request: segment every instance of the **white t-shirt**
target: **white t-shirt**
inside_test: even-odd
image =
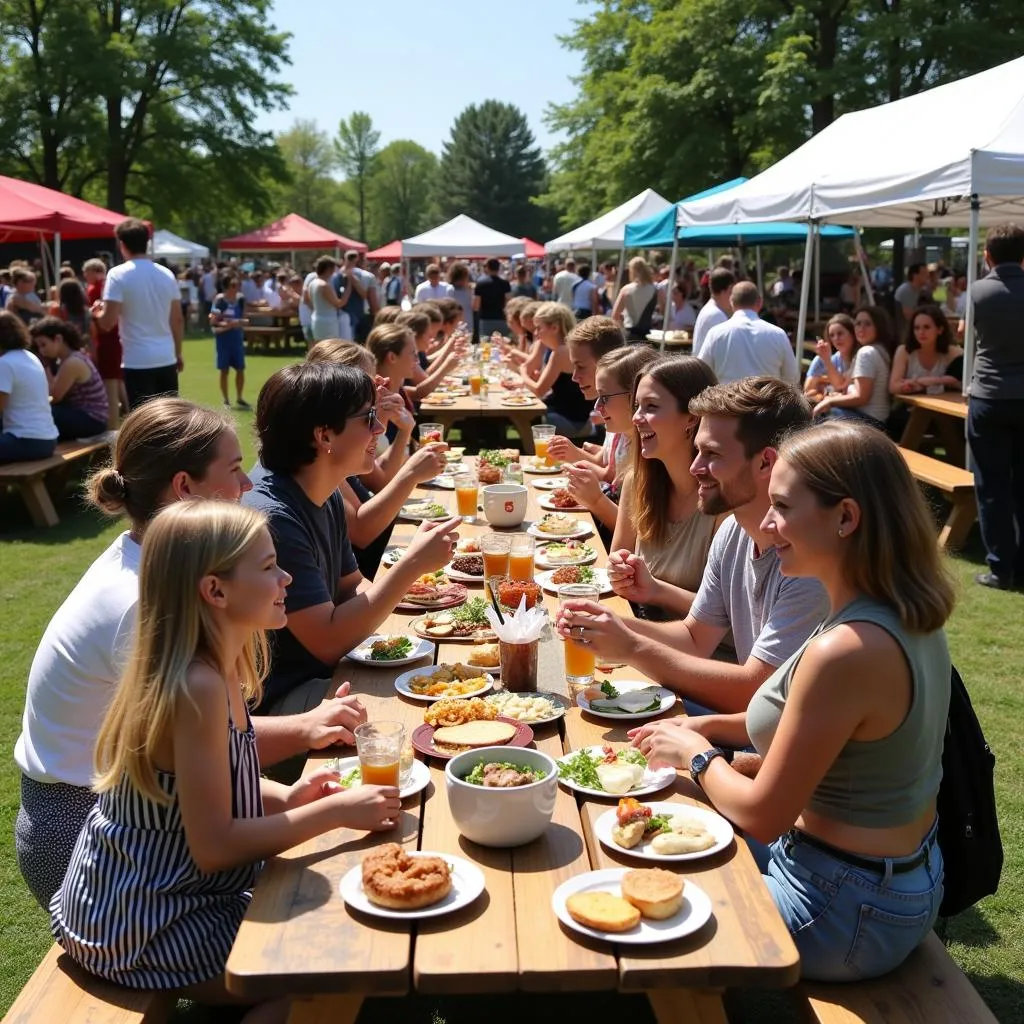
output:
[[[710,299],[701,309],[697,316],[692,334],[692,356],[698,356],[704,341],[709,331],[714,327],[729,320],[728,314],[721,309],[714,300]]]
[[[416,287],[413,300],[417,303],[426,301],[451,297],[452,293],[452,289],[451,285],[445,282],[441,281],[436,285],[431,285],[429,281],[423,281]]]
[[[30,668],[22,730],[15,747],[15,760],[24,774],[35,781],[89,787],[94,774],[93,755],[98,733],[130,652],[138,595],[138,578],[141,547],[126,533],[121,534],[91,566],[54,615],[40,642]]]
[[[2,431],[24,439],[49,440],[57,438],[58,434],[51,412],[48,383],[45,371],[39,359],[26,349],[13,349],[0,356],[0,392],[8,396],[2,415]]]
[[[798,386],[800,377],[800,370],[788,337],[782,329],[761,319],[754,310],[738,309],[729,320],[712,328],[705,338],[698,357],[714,371],[720,383],[729,383],[751,376],[770,376]]]
[[[581,279],[578,275],[571,271],[563,270],[554,275],[552,285],[554,300],[570,308],[573,308],[573,290],[575,286]]]
[[[300,294],[299,313],[298,313],[300,325],[304,327],[311,327],[312,321],[312,310],[305,302],[301,301],[301,296],[308,289],[312,287],[313,282],[317,279],[317,275],[315,271],[310,271],[304,278],[302,291]]]
[[[852,369],[849,376],[852,381],[859,377],[873,379],[872,395],[867,404],[855,408],[859,411],[885,423],[889,415],[891,403],[889,389],[889,380],[891,368],[890,360],[885,350],[876,345],[860,346],[855,355]]]
[[[105,279],[103,299],[121,303],[119,329],[123,352],[122,366],[127,369],[151,369],[171,366],[176,363],[174,342],[170,327],[170,304],[181,301],[178,283],[170,270],[146,258],[136,257],[110,269]]]

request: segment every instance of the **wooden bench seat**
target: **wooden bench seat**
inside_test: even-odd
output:
[[[46,485],[47,479],[54,482],[64,477],[73,465],[81,460],[91,460],[95,455],[109,453],[111,439],[116,432],[108,432],[99,439],[87,441],[67,441],[58,443],[54,455],[45,459],[17,462],[0,465],[0,488],[6,485],[18,487],[35,525],[40,527],[57,525],[59,518]]]
[[[174,993],[141,991],[118,986],[95,977],[82,970],[55,943],[37,968],[5,1016],[3,1024],[160,1024],[167,1020],[176,1003]]]
[[[258,345],[265,353],[272,347],[278,347],[287,348],[289,340],[288,328],[281,326],[248,326],[244,328],[244,340],[246,347],[250,350]]]
[[[952,506],[950,513],[940,532],[938,540],[940,548],[944,550],[955,550],[962,547],[977,517],[977,508],[974,490],[974,478],[972,472],[915,451],[900,447],[900,451],[912,474],[918,481],[938,489],[948,496]]]
[[[847,984],[803,983],[792,991],[806,1020],[823,1024],[997,1024],[997,1019],[983,1001],[968,979],[950,957],[938,936],[933,931],[921,946],[896,970],[878,979]]]

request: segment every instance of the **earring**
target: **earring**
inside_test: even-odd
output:
[[[327,449],[327,453],[329,457],[330,456],[334,453],[332,453],[332,450],[329,446]]]
[[[841,538],[845,535],[842,529],[838,529],[838,537]]]

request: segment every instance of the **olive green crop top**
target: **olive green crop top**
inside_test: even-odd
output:
[[[848,741],[815,790],[808,808],[827,819],[869,828],[895,827],[914,821],[937,795],[942,773],[941,762],[950,694],[951,661],[943,629],[927,634],[915,634],[904,629],[894,609],[873,600],[859,597],[825,622],[792,657],[775,671],[753,696],[747,710],[747,732],[761,757],[768,751],[780,721],[794,670],[808,644],[822,633],[844,622],[870,622],[886,630],[898,642],[911,669],[912,689],[910,708],[902,723],[891,734],[874,741]]]

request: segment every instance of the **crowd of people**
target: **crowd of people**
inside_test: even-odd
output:
[[[653,761],[688,771],[713,804],[748,835],[767,887],[796,942],[806,978],[849,980],[882,974],[902,962],[934,925],[944,889],[935,817],[952,669],[944,628],[955,603],[927,505],[885,427],[891,394],[959,385],[955,336],[938,305],[916,306],[898,349],[889,318],[874,306],[833,317],[802,389],[791,349],[759,315],[761,294],[727,267],[712,268],[693,331],[706,331],[692,356],[663,357],[629,339],[663,291],[636,260],[606,315],[597,311],[607,284],[566,265],[547,299],[519,292],[491,265],[473,287],[454,265],[445,283],[433,264],[403,311],[403,288],[357,287],[359,259],[322,257],[294,295],[311,310],[306,360],[277,369],[256,397],[257,464],[246,468],[231,418],[166,393],[180,368],[182,307],[173,276],[149,262],[132,223],[118,233],[125,260],[88,311],[98,329],[120,328],[129,405],[108,465],[88,480],[89,501],[128,527],[90,567],[49,623],[32,661],[16,758],[22,777],[16,839],[19,868],[67,953],[91,972],[132,987],[176,989],[200,1001],[229,1002],[223,967],[264,859],[328,829],[389,829],[400,807],[397,789],[369,785],[343,791],[328,770],[298,778],[305,752],[351,742],[366,713],[358,694],[330,682],[338,660],[377,630],[418,576],[448,564],[460,518],[422,524],[388,573],[376,572],[397,513],[414,488],[444,467],[444,445],[416,442],[417,404],[466,354],[471,314],[503,336],[494,340],[507,379],[544,399],[558,432],[548,452],[565,463],[569,490],[594,516],[609,544],[608,578],[637,614],[625,619],[596,602],[569,601],[557,615],[556,631],[671,688],[684,702],[688,715],[641,726],[631,739]],[[974,295],[980,342],[969,421],[972,447],[986,446],[979,482],[983,537],[1000,584],[1022,568],[1024,363],[1017,338],[1024,313],[1024,230],[1008,225],[991,231],[985,253],[992,269]],[[79,408],[97,410],[101,390],[71,319],[49,316],[31,324],[42,357],[60,364],[41,384],[57,396],[84,388]],[[0,395],[13,395],[10,377],[33,365],[21,316],[0,313]],[[213,328],[239,321],[239,281],[229,277],[209,300]],[[277,1020],[280,1004],[253,1012]]]

